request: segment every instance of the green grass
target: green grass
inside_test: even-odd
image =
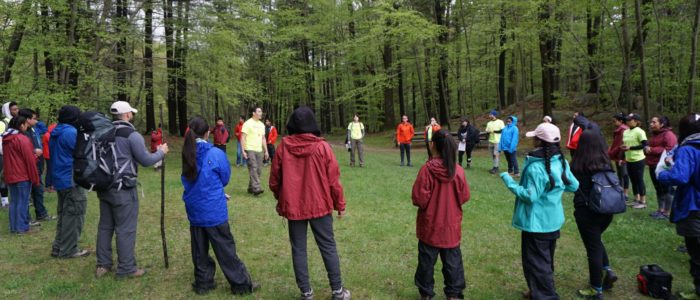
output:
[[[57,260],[49,256],[55,231],[55,222],[43,223],[40,233],[26,236],[9,235],[7,212],[0,213],[0,299],[70,298],[92,299],[137,298],[180,299],[195,297],[189,285],[193,280],[188,223],[181,197],[179,147],[171,145],[174,150],[168,157],[166,183],[166,217],[170,264],[169,270],[163,267],[159,225],[160,201],[160,175],[149,168],[140,168],[140,177],[145,197],[140,197],[140,212],[136,252],[138,264],[149,269],[147,276],[138,279],[116,280],[111,277],[94,279],[95,256],[71,260]],[[417,241],[415,237],[415,207],[411,205],[410,191],[420,165],[426,158],[426,150],[415,143],[413,168],[399,167],[399,149],[390,147],[390,135],[368,137],[365,168],[350,168],[348,154],[340,143],[342,138],[332,138],[341,169],[341,181],[345,189],[348,216],[334,223],[344,283],[356,299],[414,299],[418,294],[413,282],[417,253]],[[500,179],[487,173],[490,163],[484,149],[476,151],[475,165],[466,172],[473,196],[464,207],[462,250],[468,287],[465,294],[468,299],[517,299],[526,288],[520,261],[520,231],[510,227],[514,198],[504,187]],[[285,219],[275,213],[275,201],[269,191],[257,198],[247,195],[247,169],[235,168],[227,191],[233,197],[229,204],[230,222],[240,256],[246,264],[254,279],[262,284],[262,289],[247,299],[291,299],[299,296],[293,273]],[[650,209],[629,211],[616,217],[604,237],[612,265],[620,277],[615,289],[605,295],[611,299],[639,299],[635,278],[639,265],[657,263],[675,275],[674,288],[691,289],[692,281],[688,273],[688,257],[675,251],[681,240],[670,223],[650,219],[648,214],[656,205],[652,184],[648,182]],[[572,194],[564,196],[566,219],[557,248],[555,278],[557,289],[563,299],[575,298],[575,290],[586,286],[588,278],[586,255],[572,215]],[[322,261],[313,241],[309,236],[309,265],[312,284],[319,299],[325,299],[330,292]],[[80,246],[94,250],[99,210],[96,195],[90,192],[85,226]],[[229,287],[220,271],[215,276],[219,287],[209,295],[213,298],[230,298]],[[440,262],[436,267],[436,291],[442,299],[442,278]],[[53,215],[56,208],[56,193],[46,195],[46,204]],[[235,161],[234,144],[229,146],[229,159]],[[267,182],[269,168],[265,168],[263,178]]]

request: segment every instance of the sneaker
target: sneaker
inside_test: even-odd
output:
[[[263,193],[264,193],[264,190],[258,190],[260,191],[255,191],[251,194],[253,194],[253,196],[258,196]]]
[[[520,173],[517,173],[513,174],[513,177],[516,178],[520,178],[521,176],[521,174]]]
[[[54,216],[46,215],[46,216],[39,218],[37,218],[37,221],[42,222],[47,221],[51,221],[56,219],[56,217]]]
[[[332,300],[350,300],[351,298],[351,292],[344,287],[337,291],[332,291]]]
[[[581,289],[577,291],[577,295],[585,299],[603,299],[603,293],[599,291],[594,288],[590,287],[585,289]]]
[[[79,248],[79,250],[74,253],[74,254],[62,257],[60,258],[68,259],[75,258],[79,258],[89,256],[90,252],[87,250],[84,249],[80,250]]]
[[[356,166],[355,165],[354,161],[353,163],[352,161],[349,166],[352,167]]]
[[[40,225],[42,224],[37,221],[30,221],[29,224],[30,227],[42,226]]]
[[[134,278],[136,278],[141,277],[145,275],[147,271],[145,269],[139,268],[135,271],[135,272],[127,274],[119,274],[117,275],[117,279]]]
[[[303,300],[313,300],[313,290],[308,291],[310,292],[305,292],[301,293],[300,299]]]
[[[652,218],[656,220],[665,220],[669,218],[669,216],[663,213],[661,213],[653,217]]]
[[[650,217],[654,218],[661,214],[662,214],[662,212],[657,210],[658,211],[655,211],[649,214]]]
[[[639,202],[637,203],[636,204],[632,206],[635,209],[643,209],[647,207],[646,203]]]
[[[413,165],[409,162],[407,165],[408,167],[412,167]]]
[[[627,202],[626,200],[626,205],[630,207],[631,207],[639,203],[638,201],[634,200],[628,200]]]
[[[468,163],[467,165],[467,169],[470,169],[471,167],[471,163]]]
[[[204,295],[208,293],[216,288],[216,282],[212,282],[208,284],[199,285],[195,283],[192,283],[192,287],[194,292],[199,295]]]
[[[400,166],[404,166],[404,162],[402,162],[401,161]]]
[[[605,275],[603,280],[602,289],[605,290],[609,290],[613,288],[614,284],[618,279],[618,277],[614,271],[610,269],[609,269],[605,271]]]
[[[490,170],[489,171],[490,174],[495,174],[499,172],[499,169],[497,168],[493,168]]]
[[[111,271],[109,268],[100,266],[96,268],[95,273],[95,277],[97,278],[101,278],[105,276],[105,275]]]

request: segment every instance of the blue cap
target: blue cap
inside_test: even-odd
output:
[[[499,115],[498,111],[494,110],[492,110],[489,114],[493,116],[497,116]]]

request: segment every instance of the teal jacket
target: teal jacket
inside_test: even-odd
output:
[[[565,191],[574,192],[578,189],[579,183],[571,172],[566,160],[566,175],[569,180],[569,185],[565,185],[561,177],[563,170],[560,160],[560,153],[550,158],[550,165],[551,173],[555,181],[555,187],[551,190],[547,191],[549,184],[549,177],[546,171],[543,158],[527,156],[524,165],[521,179],[519,184],[506,172],[500,174],[508,189],[516,195],[516,200],[512,222],[512,226],[525,232],[544,233],[558,231],[564,223],[564,213],[562,203],[562,195]]]

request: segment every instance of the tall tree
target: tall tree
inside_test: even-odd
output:
[[[550,0],[545,0],[539,5],[538,19],[540,24],[539,39],[539,45],[542,74],[543,115],[552,115],[552,105],[555,80],[555,74],[556,52],[556,34],[551,24],[555,6]]]
[[[115,101],[129,101],[127,91],[127,72],[126,59],[127,37],[128,34],[126,29],[128,25],[127,15],[128,7],[127,0],[116,0],[116,17],[115,26],[118,37],[118,40],[116,44],[116,48],[115,77],[116,88]]]
[[[166,100],[168,111],[168,129],[171,135],[179,133],[177,122],[177,111],[176,88],[177,70],[175,65],[174,46],[174,27],[173,4],[173,0],[163,0],[164,26],[166,49],[167,82],[167,96]]]
[[[506,30],[505,2],[501,6],[500,20],[499,33],[499,47],[500,51],[498,59],[498,72],[497,76],[498,80],[498,88],[499,106],[501,109],[506,107],[505,68],[506,70],[506,50],[505,46],[507,41]]]
[[[600,88],[599,82],[600,82],[599,74],[597,73],[595,64],[597,51],[598,49],[597,41],[601,26],[601,14],[593,12],[592,4],[593,0],[589,0],[587,3],[586,15],[587,41],[587,52],[589,59],[589,68],[588,77],[589,87],[587,93],[596,94],[599,92]]]
[[[441,27],[441,31],[438,37],[439,44],[438,51],[439,55],[438,78],[437,87],[439,111],[439,123],[450,127],[449,121],[448,94],[448,56],[447,51],[445,48],[448,42],[449,36],[449,31],[447,27],[446,14],[446,6],[450,2],[446,0],[434,0],[435,6],[435,14],[436,24]]]
[[[144,32],[145,34],[144,39],[145,43],[144,54],[144,64],[145,70],[144,79],[144,83],[146,95],[146,126],[147,130],[152,130],[156,129],[153,84],[153,36],[152,32],[153,14],[153,0],[144,0],[145,19],[144,20]]]
[[[644,120],[649,120],[649,94],[646,75],[645,64],[644,60],[645,56],[643,26],[641,13],[640,0],[635,0],[635,10],[636,26],[638,41],[638,48],[637,48],[640,64],[641,85],[642,91],[643,102]]]
[[[179,129],[179,135],[184,137],[188,122],[187,92],[188,92],[187,70],[188,40],[190,0],[180,0],[177,7],[178,11],[178,29],[176,34],[175,57],[175,67],[177,68],[176,91],[177,106]]]
[[[691,43],[691,55],[689,71],[688,89],[687,100],[688,112],[694,112],[695,110],[694,96],[695,92],[695,80],[697,73],[697,45],[698,35],[700,24],[700,0],[696,0],[695,7],[695,14],[694,19],[692,36]]]
[[[32,1],[23,1],[21,6],[16,24],[5,54],[3,61],[2,77],[0,83],[3,84],[10,82],[12,75],[12,68],[14,65],[17,53],[20,48],[25,31],[25,27],[26,19],[29,15],[29,11],[31,7]]]

